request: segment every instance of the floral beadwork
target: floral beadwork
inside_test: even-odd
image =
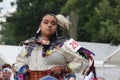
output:
[[[42,54],[43,57],[47,56],[53,53],[55,52],[53,51],[58,51],[60,47],[62,47],[64,43],[64,41],[67,39],[62,38],[58,38],[56,41],[52,42],[48,45],[44,45],[43,49]]]
[[[66,39],[64,38],[58,38],[54,41],[50,42],[47,38],[40,37],[36,40],[31,39],[33,40],[31,40],[27,43],[25,43],[25,47],[26,51],[25,53],[27,57],[30,56],[31,56],[32,51],[36,46],[37,45],[42,45],[43,46],[42,53],[42,57],[48,56],[49,55],[53,53],[54,53],[54,52],[59,50],[59,48],[63,46],[64,42]]]
[[[29,43],[29,44],[25,46],[26,52],[26,56],[28,56],[26,57],[31,56],[32,51],[36,46],[36,44],[34,43]]]

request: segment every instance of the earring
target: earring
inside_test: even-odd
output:
[[[36,40],[40,35],[40,27],[36,32]]]
[[[40,28],[35,32],[38,33],[40,32]]]

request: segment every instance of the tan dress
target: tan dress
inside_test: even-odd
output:
[[[67,42],[64,42],[63,46],[61,47],[57,50],[52,50],[51,54],[44,57],[42,57],[42,52],[43,46],[41,45],[36,45],[32,51],[31,56],[27,56],[26,58],[26,52],[25,45],[23,45],[21,51],[17,57],[16,60],[15,66],[18,71],[20,68],[21,67],[24,65],[28,65],[30,70],[37,70],[41,71],[48,70],[52,67],[58,65],[65,65],[65,64],[69,65],[70,69],[71,67],[72,72],[79,73],[83,73],[88,67],[88,61],[84,59],[80,56],[78,56],[78,54],[73,51],[71,50],[73,49],[68,48],[67,45],[69,41],[65,41]]]

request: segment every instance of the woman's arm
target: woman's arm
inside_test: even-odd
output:
[[[23,66],[27,64],[26,61],[26,54],[27,52],[25,48],[25,45],[23,45],[20,52],[17,56],[16,58],[15,67],[16,71],[17,71]]]
[[[67,41],[66,41],[62,47],[61,50],[62,51],[61,54],[63,54],[66,59],[66,61],[70,62],[67,64],[70,68],[72,72],[86,74],[87,70],[90,70],[88,69],[91,65],[91,64],[89,60],[90,59],[87,59],[84,57],[78,54],[80,53],[77,51],[80,51],[81,47],[75,40],[71,39]],[[86,57],[91,57],[91,59],[92,59],[91,55],[87,54],[86,55],[85,53]]]

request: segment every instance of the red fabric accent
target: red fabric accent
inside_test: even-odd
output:
[[[91,66],[90,65],[88,72],[87,70],[87,75],[89,75],[89,73],[93,70],[94,64],[94,60]],[[91,59],[92,59],[92,58],[91,57]]]

